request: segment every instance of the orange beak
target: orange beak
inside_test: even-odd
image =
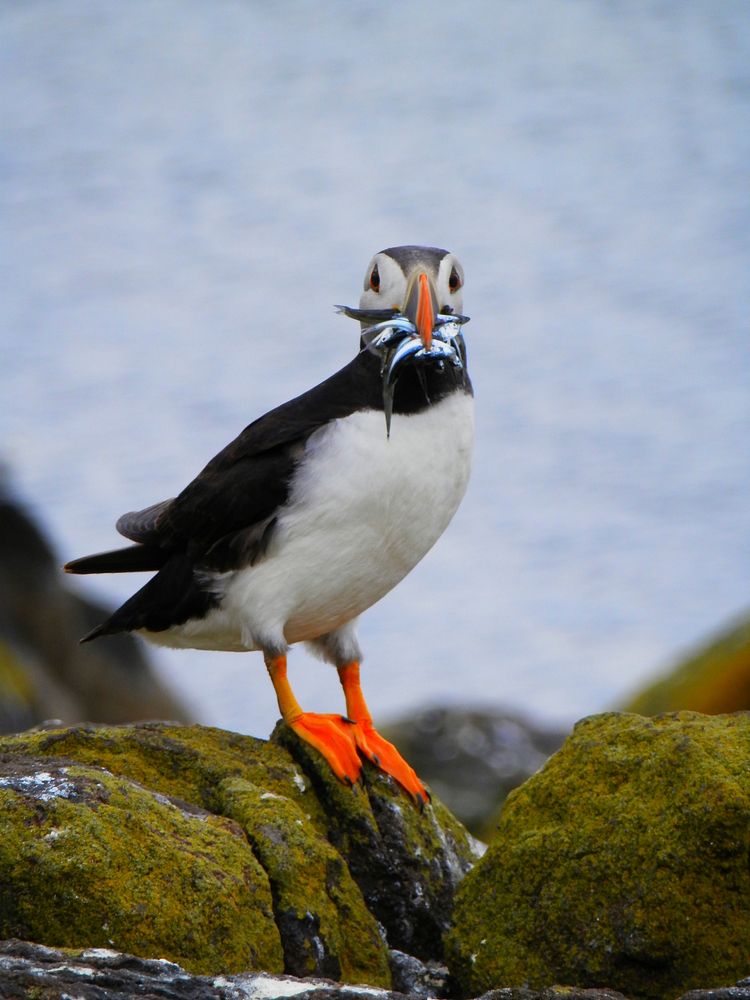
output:
[[[423,344],[428,351],[431,347],[432,335],[435,324],[435,318],[438,311],[437,298],[434,288],[426,273],[422,271],[412,277],[408,285],[404,313],[416,327]]]

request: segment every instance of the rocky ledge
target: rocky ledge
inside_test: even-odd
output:
[[[86,718],[114,724],[155,717],[186,721],[190,716],[178,699],[160,682],[150,662],[145,644],[130,635],[111,636],[105,642],[79,645],[80,637],[109,615],[111,609],[85,598],[60,570],[60,561],[44,532],[29,510],[13,496],[4,469],[0,464],[0,733],[15,732],[53,717],[67,723]]]
[[[146,723],[114,727],[82,725],[0,738],[0,938],[18,938],[57,947],[111,949],[180,963],[191,973],[213,975],[258,970],[391,987],[390,947],[425,961],[442,958],[442,937],[449,923],[455,888],[478,854],[474,841],[438,801],[420,812],[395,782],[366,765],[363,784],[352,789],[339,784],[318,755],[281,724],[269,742],[198,726]]]
[[[716,717],[681,711],[652,718],[612,712],[582,720],[557,754],[533,777],[507,797],[489,850],[458,889],[452,929],[447,938],[448,964],[466,997],[495,987],[523,983],[538,988],[560,981],[583,987],[607,986],[647,1000],[669,1000],[692,988],[733,983],[750,970],[750,712]]]
[[[9,1000],[117,1000],[140,998],[159,1000],[283,1000],[297,995],[305,1000],[403,1000],[404,993],[365,986],[343,985],[328,980],[312,978],[299,979],[288,976],[251,972],[235,975],[196,976],[188,973],[178,965],[164,960],[148,960],[106,949],[67,951],[19,941],[0,942],[0,997]],[[552,987],[537,991],[524,987],[491,990],[478,1000],[625,1000],[622,994],[611,990]],[[684,995],[680,1000],[750,1000],[750,978],[733,986],[711,990],[696,990]],[[436,994],[417,991],[408,994],[416,1000]]]
[[[388,1000],[395,991],[417,997],[482,997],[486,1000],[668,1000],[750,1000],[750,949],[750,713],[711,717],[685,712],[655,717],[610,713],[581,721],[559,752],[506,800],[486,854],[437,800],[421,813],[393,781],[366,765],[363,785],[349,790],[335,780],[319,756],[281,725],[267,742],[217,730],[160,723],[113,727],[87,725],[31,732],[0,739],[0,941],[0,976],[0,997],[46,1000],[64,996],[96,1000],[134,997],[272,999],[295,995]]]

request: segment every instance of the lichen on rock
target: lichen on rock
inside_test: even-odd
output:
[[[7,756],[0,756],[0,933],[67,947],[113,947],[147,956],[169,958],[196,972],[211,970],[236,971],[253,966],[283,971],[283,958],[267,876],[250,849],[240,828],[229,820],[204,813],[183,811],[162,796],[104,770],[50,758]]]
[[[221,792],[225,813],[234,817],[242,824],[257,856],[268,874],[274,899],[275,918],[284,943],[285,971],[297,976],[321,975],[346,982],[356,982],[366,977],[367,982],[390,986],[388,958],[377,922],[366,906],[361,893],[342,858],[321,834],[311,817],[289,798],[263,789],[241,778],[229,778],[222,783]]]
[[[535,989],[564,981],[584,987],[605,986],[651,1000],[670,1000],[684,990],[711,983],[731,983],[747,972],[750,931],[750,768],[750,713],[714,717],[685,712],[652,718],[611,713],[585,719],[543,769],[508,797],[491,847],[459,889],[447,949],[449,966],[465,995],[472,996],[494,987],[529,985]]]
[[[648,683],[619,706],[623,711],[649,715],[677,710],[692,710],[708,714],[718,714],[750,709],[750,616],[746,611],[684,656],[662,675]]]
[[[327,838],[343,857],[370,910],[387,930],[389,946],[424,959],[442,959],[442,937],[449,924],[455,890],[481,852],[478,844],[444,806],[436,799],[421,812],[393,780],[368,763],[363,765],[363,786],[350,789],[341,784],[327,767],[319,767],[319,755],[283,724],[278,724],[271,740],[289,749],[310,779],[323,810]]]
[[[0,937],[30,938],[47,945],[77,947],[112,946],[142,955],[175,959],[193,972],[212,973],[248,969],[321,976],[386,988],[392,984],[387,949],[408,943],[425,959],[440,958],[442,932],[448,924],[455,888],[475,858],[470,837],[438,802],[420,813],[402,789],[386,776],[367,767],[366,784],[350,789],[338,783],[321,757],[283,727],[272,742],[198,726],[143,723],[116,727],[84,725],[0,737],[5,770],[0,776]]]

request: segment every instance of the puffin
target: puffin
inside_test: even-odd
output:
[[[120,516],[115,527],[132,545],[67,562],[65,571],[72,574],[150,572],[155,575],[106,620],[81,639],[81,643],[121,632],[137,633],[153,643],[169,647],[227,651],[261,651],[284,723],[323,755],[338,779],[353,786],[361,777],[363,757],[397,781],[421,809],[430,798],[426,787],[395,747],[377,732],[360,685],[361,650],[356,635],[357,618],[389,592],[417,565],[444,532],[462,500],[469,480],[474,435],[473,396],[462,332],[464,270],[456,255],[444,249],[411,245],[382,249],[368,263],[359,308],[337,307],[360,324],[359,350],[352,360],[329,378],[250,423],[175,497]],[[287,650],[298,642],[335,667],[343,689],[345,715],[304,712],[287,677]]]

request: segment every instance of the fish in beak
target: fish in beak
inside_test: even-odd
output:
[[[437,295],[433,282],[424,271],[417,271],[411,275],[407,287],[406,296],[402,312],[415,326],[425,349],[429,351],[432,344],[432,339],[439,308]]]

